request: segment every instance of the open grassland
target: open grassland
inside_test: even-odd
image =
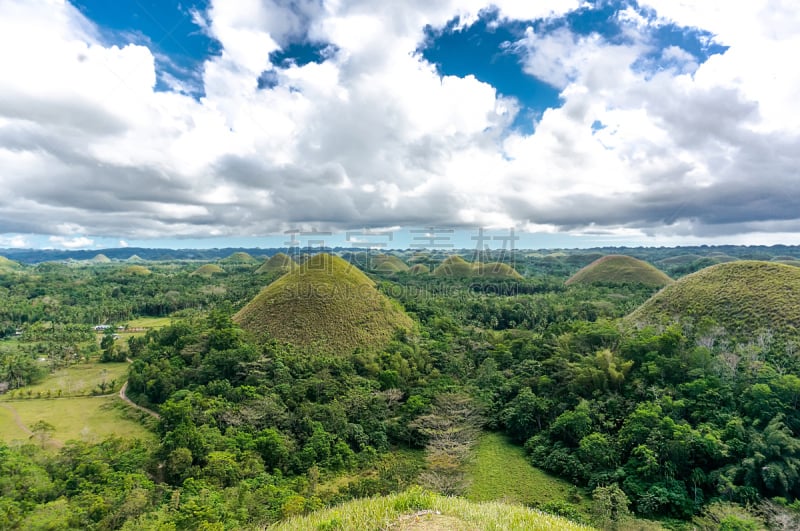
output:
[[[417,488],[402,493],[383,497],[355,500],[333,508],[319,511],[306,516],[293,518],[270,527],[275,530],[356,530],[360,531],[379,530],[461,530],[468,531],[499,530],[546,530],[559,531],[588,530],[592,528],[574,523],[562,518],[549,515],[522,506],[495,502],[476,503],[460,498],[440,496]]]
[[[144,438],[149,439],[154,436],[141,424],[134,420],[127,408],[117,396],[112,397],[29,400],[3,402],[0,406],[0,436],[7,442],[22,439],[28,440],[28,435],[15,424],[14,412],[25,427],[29,427],[41,420],[47,422],[55,427],[52,438],[62,443],[72,439],[94,441],[113,435],[128,438]]]
[[[670,277],[649,263],[624,255],[610,255],[599,259],[586,266],[574,274],[571,278],[566,281],[566,285],[577,284],[640,284],[655,287],[662,287],[672,282]]]
[[[118,390],[127,378],[128,364],[124,362],[119,363],[85,363],[73,365],[56,371],[47,376],[42,382],[21,388],[1,397],[0,400],[11,397],[26,398],[81,396],[91,394],[107,394]],[[107,387],[103,389],[98,388],[104,382]],[[113,387],[110,386],[113,380]]]
[[[683,319],[699,320],[705,317],[712,319],[730,333],[742,339],[750,339],[759,331],[768,329],[777,334],[796,336],[800,323],[800,268],[772,262],[748,261],[737,261],[712,266],[687,276],[658,292],[628,317],[629,321],[638,324],[656,324]]]
[[[127,321],[126,323],[129,328],[139,328],[156,329],[170,325],[172,318],[170,317],[141,317]]]
[[[571,484],[548,474],[532,466],[527,459],[522,448],[511,443],[506,436],[496,433],[488,433],[481,437],[474,456],[468,464],[468,475],[470,483],[466,496],[469,500],[478,502],[491,501],[504,501],[538,507],[546,507],[548,503],[569,503],[575,505],[575,509],[588,517],[588,496]]]

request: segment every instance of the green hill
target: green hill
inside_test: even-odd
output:
[[[277,339],[298,345],[318,344],[334,351],[349,351],[358,347],[365,348],[380,347],[390,339],[397,328],[411,328],[413,324],[410,318],[394,303],[377,290],[373,281],[357,268],[341,258],[323,253],[314,256],[293,271],[281,277],[267,287],[233,317],[246,330],[256,334],[268,333]]]
[[[143,266],[139,265],[133,265],[125,267],[121,272],[126,275],[139,276],[146,276],[151,274],[151,271],[147,268]]]
[[[609,255],[595,261],[578,271],[566,281],[566,285],[577,284],[641,284],[656,287],[662,287],[673,281],[670,277],[650,264],[632,257],[621,255]]]
[[[430,274],[430,268],[426,265],[418,263],[409,268],[408,272],[413,275]]]
[[[112,260],[105,255],[101,253],[96,255],[96,256],[92,258],[92,262],[99,263],[110,263],[111,261]]]
[[[3,256],[0,256],[0,270],[11,270],[20,268],[20,264]]]
[[[657,263],[665,265],[688,265],[690,264],[705,257],[695,254],[683,254],[675,256],[662,259],[657,262]]]
[[[293,268],[296,265],[292,258],[284,253],[278,253],[265,261],[255,272],[258,273],[287,272]]]
[[[245,252],[235,252],[227,257],[220,260],[221,263],[238,264],[253,264],[258,262],[254,257],[249,254]]]
[[[393,255],[380,254],[374,256],[372,259],[373,270],[380,273],[394,273],[409,271],[409,266],[399,258]]]
[[[778,263],[755,261],[735,261],[712,266],[686,276],[658,292],[627,318],[630,322],[641,324],[670,322],[682,318],[690,318],[697,320],[703,317],[710,317],[729,332],[743,338],[750,336],[759,330],[768,329],[780,335],[796,335],[800,324],[800,268]]]
[[[463,258],[460,256],[454,255],[448,257],[438,266],[434,269],[433,274],[437,276],[464,277],[471,277],[474,273],[473,266]]]
[[[274,530],[299,531],[329,529],[352,531],[385,530],[425,530],[436,531],[453,530],[466,531],[495,530],[560,531],[589,530],[593,528],[575,523],[560,517],[550,515],[527,507],[499,502],[470,502],[462,498],[441,496],[415,487],[405,492],[381,497],[354,500],[332,508],[320,510],[303,517],[296,517],[269,527]]]
[[[216,264],[206,264],[201,266],[189,275],[192,276],[198,276],[206,278],[210,278],[212,275],[224,273],[223,268]]]
[[[507,264],[498,262],[479,263],[479,262],[473,265],[473,274],[477,276],[493,278],[501,278],[518,280],[523,278],[514,268]]]

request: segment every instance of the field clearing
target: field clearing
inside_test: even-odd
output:
[[[169,317],[141,317],[125,322],[129,328],[141,328],[156,329],[168,326],[172,322],[173,318]]]
[[[128,365],[125,361],[115,363],[86,363],[73,365],[56,371],[47,376],[43,381],[37,384],[23,387],[13,392],[16,397],[26,396],[29,390],[34,398],[40,393],[44,397],[49,390],[51,397],[85,395],[89,394],[94,390],[99,390],[98,385],[104,381],[110,385],[111,381],[115,381],[113,389],[109,388],[103,394],[113,393],[119,389],[127,378]],[[3,396],[0,400],[7,399],[11,394]]]
[[[588,513],[588,496],[571,484],[548,474],[532,466],[526,458],[524,449],[513,444],[503,435],[495,433],[487,433],[481,437],[474,456],[468,464],[467,468],[468,476],[471,482],[466,495],[467,499],[478,502],[489,501],[502,501],[540,507],[551,502],[572,503],[579,512]],[[575,499],[577,493],[581,499]]]
[[[29,435],[17,425],[13,412],[4,405],[0,405],[0,440],[6,441],[6,442],[14,440],[27,440]]]
[[[29,427],[39,420],[45,421],[56,427],[52,438],[63,443],[72,439],[90,441],[96,441],[112,435],[128,438],[138,438],[151,439],[155,437],[144,426],[126,417],[126,407],[118,396],[94,398],[76,398],[29,400],[6,402],[0,409],[0,436],[7,442],[22,439],[28,440],[28,436],[15,425],[13,414],[6,407],[13,408],[24,425]]]

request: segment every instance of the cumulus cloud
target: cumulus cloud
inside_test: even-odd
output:
[[[85,237],[80,237],[70,238],[58,236],[52,236],[48,239],[51,243],[60,247],[68,249],[85,249],[93,246],[94,242],[93,240]]]
[[[219,41],[222,54],[207,59],[200,79],[206,96],[196,100],[181,80],[171,79],[172,92],[155,91],[159,62],[150,49],[136,43],[116,47],[104,43],[97,28],[66,0],[10,0],[0,3],[0,46],[15,53],[0,54],[0,178],[6,192],[0,199],[0,234],[48,234],[52,244],[68,248],[91,246],[101,236],[129,239],[268,234],[302,224],[327,229],[398,226],[457,225],[519,226],[541,230],[674,236],[793,231],[799,218],[800,72],[787,64],[800,44],[798,9],[789,1],[734,3],[643,0],[647,13],[627,8],[618,16],[626,41],[609,42],[598,34],[577,35],[564,25],[533,25],[512,45],[521,55],[525,72],[559,89],[562,105],[545,111],[532,133],[512,129],[519,103],[473,77],[443,76],[416,53],[427,26],[443,27],[456,16],[468,26],[489,6],[496,10],[499,23],[549,17],[553,20],[584,5],[579,1],[537,2],[466,0],[390,2],[335,0],[211,2],[209,10],[191,15],[205,32]],[[729,49],[702,62],[676,45],[659,50],[651,38],[652,29],[669,23],[705,29]],[[329,47],[320,62],[272,64],[271,53],[303,40]],[[258,78],[269,71],[270,87],[259,89]]]

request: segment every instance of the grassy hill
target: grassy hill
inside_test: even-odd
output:
[[[688,317],[696,319],[706,316],[712,318],[729,332],[744,338],[761,329],[770,329],[775,333],[796,335],[800,325],[800,268],[778,263],[755,261],[735,261],[712,266],[686,276],[658,292],[627,318],[631,322],[644,324],[665,322]]]
[[[518,280],[523,278],[514,268],[507,264],[498,262],[493,262],[483,263],[477,262],[473,267],[474,275],[479,276],[493,278],[499,278],[514,279]]]
[[[256,273],[288,272],[292,267],[296,265],[292,258],[284,253],[278,253],[266,260],[264,262],[256,271]]]
[[[220,260],[221,263],[242,264],[254,264],[258,262],[253,256],[246,252],[235,252],[227,257]]]
[[[411,274],[417,275],[426,274],[430,273],[430,269],[427,265],[418,263],[410,267],[408,271]]]
[[[122,274],[134,276],[146,276],[152,274],[151,270],[144,266],[140,265],[132,265],[126,267],[122,269]]]
[[[198,276],[206,278],[210,278],[213,274],[220,274],[224,273],[223,268],[216,264],[205,264],[196,269],[196,270],[189,275],[194,276]]]
[[[409,271],[409,266],[399,258],[393,255],[380,254],[373,257],[373,268],[376,272],[385,273],[394,273]]]
[[[99,253],[101,254],[98,254],[92,258],[92,262],[99,263],[110,263],[112,259],[108,258],[105,254]]]
[[[268,528],[275,530],[351,530],[355,531],[386,530],[428,530],[435,531],[452,530],[471,531],[494,530],[556,530],[561,531],[588,530],[593,528],[581,525],[519,505],[497,502],[475,503],[461,498],[440,496],[415,487],[404,493],[352,501],[333,508],[318,511],[306,516],[293,518]]]
[[[650,264],[632,257],[621,255],[608,255],[595,261],[578,271],[566,281],[567,285],[579,283],[588,284],[642,284],[654,287],[662,287],[673,281],[670,277]]]
[[[387,342],[397,328],[411,328],[413,323],[400,307],[378,291],[373,281],[357,268],[341,258],[327,254],[319,254],[312,257],[304,264],[273,282],[235,315],[234,320],[247,330],[256,334],[268,333],[277,339],[298,345],[318,344],[333,351],[349,351],[357,347],[366,348],[379,347]]]
[[[434,269],[433,274],[437,276],[464,277],[469,277],[473,275],[473,269],[472,265],[460,256],[455,255],[448,257],[438,266]]]

